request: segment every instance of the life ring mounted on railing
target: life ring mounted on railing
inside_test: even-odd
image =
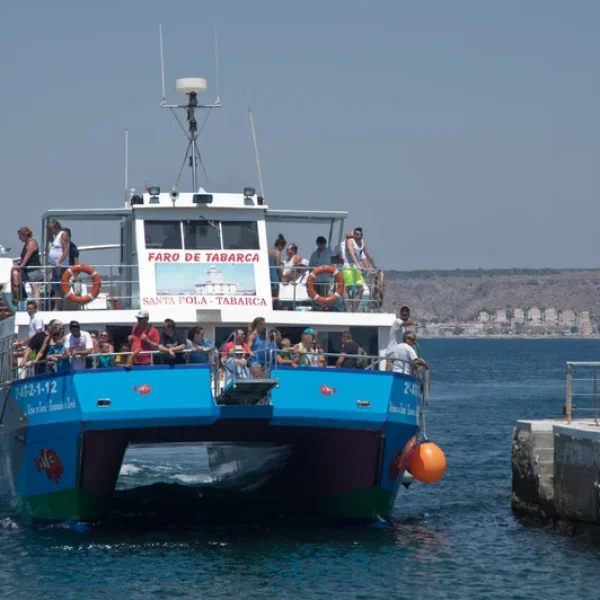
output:
[[[94,300],[99,294],[101,287],[101,279],[95,268],[88,265],[75,265],[66,269],[61,279],[61,293],[64,299],[79,304],[86,304]],[[76,295],[71,288],[71,277],[80,273],[88,274],[91,277],[93,286],[91,291],[85,295]]]
[[[323,265],[314,269],[308,274],[306,287],[308,296],[316,303],[324,306],[328,306],[337,303],[342,299],[345,287],[343,275],[334,265]],[[315,285],[316,277],[322,274],[328,274],[334,277],[336,284],[335,292],[332,295],[325,297],[318,294],[315,289]]]

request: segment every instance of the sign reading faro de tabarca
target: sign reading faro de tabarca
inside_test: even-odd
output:
[[[219,307],[224,306],[267,306],[266,299],[257,293],[255,265],[261,261],[258,251],[147,251],[147,262],[154,267],[155,285],[155,295],[142,297],[143,306],[170,305],[190,305]]]

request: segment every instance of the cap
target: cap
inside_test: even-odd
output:
[[[241,345],[236,345],[235,347],[235,351],[236,353],[241,352],[245,352],[244,347]]]
[[[319,236],[320,237],[317,237],[316,242],[317,246],[319,244],[327,244],[327,241],[325,237],[321,236]]]
[[[63,322],[58,319],[53,319],[49,322],[49,326],[51,327],[56,325],[61,326],[63,326]]]
[[[73,320],[69,323],[69,327],[72,328],[76,328],[80,327],[80,323],[78,321],[74,320]]]
[[[303,333],[306,334],[314,335],[317,333],[311,328],[306,328]]]
[[[144,318],[149,318],[149,315],[148,311],[144,310],[141,310],[135,315],[137,319]]]

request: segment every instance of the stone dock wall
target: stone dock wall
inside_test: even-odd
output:
[[[515,513],[545,518],[571,520],[600,524],[600,426],[595,425],[593,421],[579,421],[568,424],[564,421],[545,420],[541,421],[518,421],[513,431],[512,450],[512,506]]]

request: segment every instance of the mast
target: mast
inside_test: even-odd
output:
[[[198,164],[202,166],[208,186],[208,179],[197,143],[198,136],[212,109],[221,107],[221,103],[217,93],[217,98],[213,104],[198,104],[198,94],[207,91],[207,81],[203,78],[185,78],[177,79],[175,83],[176,91],[187,96],[187,104],[167,104],[166,97],[164,62],[162,30],[162,25],[159,25],[160,56],[162,93],[160,107],[170,109],[188,140],[183,162],[174,189],[177,189],[186,161],[192,169],[192,187],[195,194],[198,190],[198,179],[197,174]],[[199,130],[196,115],[196,109],[210,109]],[[176,114],[177,109],[186,111],[187,130]],[[216,63],[218,71],[218,55],[215,54]],[[215,52],[217,48],[215,43]]]

